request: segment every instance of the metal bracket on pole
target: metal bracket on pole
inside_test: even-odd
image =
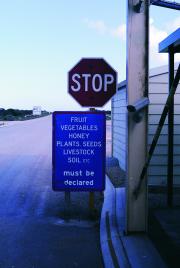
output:
[[[150,0],[150,4],[161,7],[168,8],[176,10],[180,10],[180,3],[174,1],[160,0]]]
[[[141,122],[141,121],[143,117],[143,110],[148,106],[150,102],[149,103],[149,98],[145,97],[142,98],[134,103],[133,105],[128,105],[127,108],[128,112],[132,113],[133,115],[133,120],[137,123]]]
[[[144,0],[139,0],[137,4],[135,5],[134,6],[134,10],[135,12],[140,13],[144,11]]]

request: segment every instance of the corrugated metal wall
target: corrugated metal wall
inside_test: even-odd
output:
[[[126,137],[127,125],[127,121],[126,114],[127,116],[126,94],[126,90],[125,86],[120,89],[112,99],[112,141],[113,139],[112,148],[113,156],[117,158],[119,160],[120,166],[123,170],[126,170]]]
[[[149,123],[148,144],[150,145],[152,141],[155,132],[165,103],[167,98],[168,92],[168,72],[152,76],[149,81],[149,97],[150,101],[149,110]],[[166,122],[164,126],[155,151],[151,161],[148,174],[148,178],[149,184],[156,184],[161,185],[166,184],[167,178],[167,154],[168,150],[167,146],[168,140],[167,132],[168,134],[167,120],[166,118]],[[174,129],[175,133],[174,138],[174,184],[180,184],[180,167],[179,169],[180,163],[180,86],[179,86],[175,95],[174,118],[175,125]]]
[[[118,93],[113,97],[112,102],[112,114],[113,121],[112,125],[113,149],[113,156],[118,158],[120,165],[123,170],[126,170],[126,138],[127,122],[126,115],[127,117],[126,100],[126,88],[120,84]],[[157,68],[152,71],[149,81],[149,97],[150,101],[149,110],[149,120],[148,141],[149,146],[152,141],[155,132],[167,97],[168,91],[168,73],[164,71],[164,68]],[[156,184],[161,185],[166,184],[167,176],[166,178],[167,170],[167,118],[166,123],[163,129],[155,151],[150,164],[148,172],[148,180],[149,184]],[[174,118],[175,124],[174,147],[174,184],[180,184],[180,118],[180,84],[177,91],[175,98],[175,114]],[[123,85],[126,83],[122,83]]]

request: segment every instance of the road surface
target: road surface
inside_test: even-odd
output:
[[[10,124],[0,128],[0,268],[62,268],[85,267],[98,268],[102,267],[102,263],[99,240],[99,233],[97,223],[89,220],[87,208],[88,193],[74,193],[72,197],[72,204],[70,214],[65,210],[64,197],[63,193],[56,193],[51,190],[51,161],[52,131],[51,116],[42,118]]]

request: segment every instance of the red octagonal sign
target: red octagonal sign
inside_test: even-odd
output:
[[[104,59],[100,58],[83,58],[69,71],[68,76],[68,91],[78,103],[85,107],[100,107],[104,105],[116,92],[117,80],[117,73]]]

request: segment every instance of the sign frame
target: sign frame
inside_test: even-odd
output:
[[[104,111],[54,111],[52,117],[52,127],[53,125],[52,132],[52,188],[54,191],[63,192],[101,192],[105,190],[105,172],[106,152],[106,115]],[[56,179],[55,172],[57,167],[56,166],[56,154],[55,150],[56,146],[56,117],[58,114],[62,114],[67,115],[65,114],[80,115],[84,115],[88,114],[99,115],[97,114],[103,115],[102,134],[103,132],[102,147],[102,167],[101,165],[102,171],[102,176],[101,180],[102,180],[101,186],[103,186],[100,188],[90,188],[83,186],[83,188],[78,188],[78,186],[66,188],[57,189],[56,185],[55,184],[55,177]],[[62,180],[63,182],[63,177]]]

